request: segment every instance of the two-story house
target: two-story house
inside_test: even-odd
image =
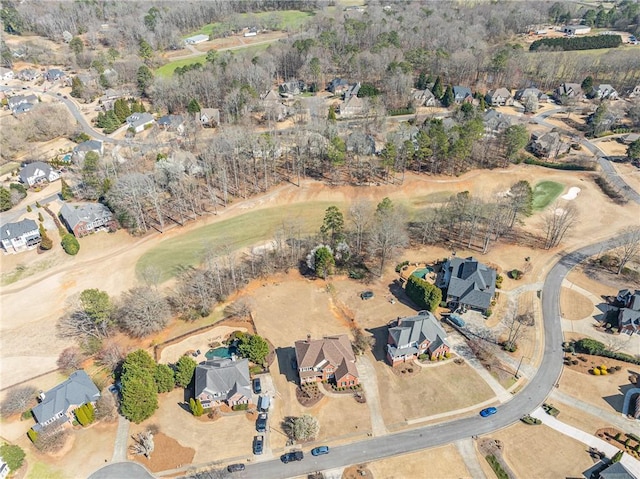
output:
[[[41,238],[38,226],[34,220],[29,219],[25,219],[21,221],[13,223],[7,223],[1,226],[0,238],[3,249],[7,252],[13,253],[25,250],[35,246],[41,242]]]
[[[116,225],[113,214],[108,207],[100,203],[87,203],[79,205],[72,205],[65,203],[60,210],[60,215],[63,221],[71,232],[77,237],[85,236],[94,232],[101,228],[115,229]]]
[[[347,387],[359,384],[359,375],[355,363],[355,356],[350,341],[346,335],[336,335],[313,341],[309,335],[306,340],[295,341],[295,349],[298,371],[301,384],[325,381],[334,383],[339,387]]]
[[[247,359],[224,358],[206,361],[196,367],[194,375],[194,397],[200,400],[205,409],[225,403],[231,407],[240,404],[248,404],[251,400],[250,376]]]
[[[488,267],[471,256],[465,259],[455,257],[446,261],[442,268],[441,286],[447,289],[446,301],[453,307],[469,308],[485,312],[489,309],[495,294],[496,273],[495,269]]]
[[[22,183],[27,185],[30,187],[40,183],[54,181],[60,178],[60,174],[48,164],[37,160],[36,162],[30,163],[24,166],[19,173],[19,178]]]
[[[513,98],[510,91],[505,88],[497,88],[499,89],[489,91],[485,97],[487,104],[494,106],[508,106],[513,105]]]
[[[446,339],[447,334],[430,311],[420,311],[416,316],[398,319],[396,324],[388,329],[387,352],[387,361],[394,367],[400,364],[417,358],[422,355],[427,355],[432,358],[440,358],[450,351],[450,346]]]
[[[155,121],[153,116],[147,112],[141,113],[136,112],[126,118],[126,122],[128,123],[129,127],[133,129],[136,133],[143,131],[148,125],[152,125]]]

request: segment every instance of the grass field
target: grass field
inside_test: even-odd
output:
[[[564,189],[564,185],[551,181],[543,181],[536,184],[533,190],[533,207],[534,211],[541,211],[554,201],[562,192]]]
[[[50,466],[40,462],[36,462],[31,468],[27,476],[26,475],[27,479],[63,479],[65,476],[61,471],[50,468]]]
[[[198,228],[188,233],[163,242],[143,255],[135,266],[138,275],[148,266],[152,265],[160,269],[162,282],[177,274],[181,267],[199,265],[206,251],[213,247],[225,247],[230,252],[269,240],[284,222],[299,224],[302,235],[313,234],[318,231],[323,219],[325,210],[330,206],[335,205],[339,207],[343,205],[328,202],[298,203],[284,208],[270,208],[254,211]]]
[[[175,70],[179,67],[181,67],[195,63],[205,64],[206,53],[201,55],[174,61],[166,64],[160,67],[156,71],[156,75],[163,77],[168,77],[172,76]]]
[[[215,32],[220,32],[233,30],[238,25],[250,26],[257,20],[263,22],[269,18],[273,29],[278,30],[296,29],[301,28],[314,13],[310,12],[304,12],[297,10],[279,11],[263,12],[252,14],[245,13],[235,16],[233,23],[227,22],[218,22],[206,25],[200,29],[184,36],[184,38],[200,34],[210,35]]]
[[[4,164],[0,166],[0,175],[3,175],[12,171],[19,167],[21,165],[17,162],[11,161],[9,162]]]

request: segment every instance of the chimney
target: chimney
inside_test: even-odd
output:
[[[46,396],[44,392],[45,391],[40,391],[39,395],[38,396],[39,401],[42,402],[45,400]]]
[[[309,343],[311,340],[311,335],[309,334],[307,334],[307,342]]]

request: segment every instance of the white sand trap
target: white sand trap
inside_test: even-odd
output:
[[[561,196],[562,199],[570,201],[575,199],[578,195],[581,190],[579,187],[571,187],[567,193],[565,195]]]
[[[564,214],[565,213],[565,209],[561,208],[557,208],[554,212],[556,216],[560,216]]]

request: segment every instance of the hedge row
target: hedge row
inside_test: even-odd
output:
[[[556,38],[546,38],[534,41],[530,47],[530,51],[535,51],[543,47],[547,47],[557,49],[564,51],[597,49],[606,48],[618,48],[622,43],[622,39],[620,35],[600,35],[596,36],[574,37],[568,38],[564,37]]]
[[[524,161],[525,164],[540,166],[548,168],[562,170],[585,171],[591,171],[595,170],[595,166],[588,166],[570,163],[556,163],[548,162],[531,158],[526,158]]]

